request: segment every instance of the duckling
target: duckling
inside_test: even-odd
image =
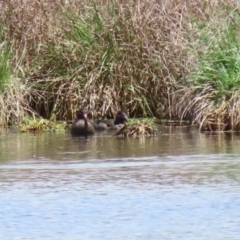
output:
[[[118,111],[117,115],[116,115],[115,119],[113,119],[99,120],[95,121],[94,126],[96,131],[112,131],[121,129],[124,125],[124,123],[128,121],[128,118],[126,113],[122,111]]]

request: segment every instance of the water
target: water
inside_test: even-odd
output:
[[[220,133],[216,134],[206,134],[193,130],[174,128],[162,128],[162,135],[152,138],[123,139],[105,135],[94,136],[87,141],[81,138],[76,140],[66,133],[26,134],[0,134],[0,240],[7,240],[89,240],[95,239],[118,240],[122,239],[126,240],[193,239],[240,239],[240,200],[239,196],[240,170],[240,135]]]

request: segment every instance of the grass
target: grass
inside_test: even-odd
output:
[[[9,63],[10,57],[10,53],[7,51],[2,51],[2,54],[0,56],[0,92],[4,92],[4,90],[9,83],[10,79],[10,61]]]
[[[172,44],[163,33],[159,35],[159,31],[147,16],[153,11],[158,11],[158,3],[147,9],[149,13],[145,16],[137,15],[135,10],[145,9],[145,4],[131,2],[121,3],[110,1],[106,4],[87,1],[83,4],[76,1],[68,4],[56,0],[55,4],[35,1],[25,2],[21,8],[16,0],[12,0],[2,4],[0,21],[4,24],[7,20],[9,23],[6,27],[8,40],[13,39],[11,54],[13,56],[12,67],[18,65],[17,77],[24,78],[26,83],[32,89],[29,105],[33,112],[37,112],[41,117],[51,119],[53,115],[57,119],[74,119],[74,113],[80,106],[84,105],[92,112],[94,117],[112,116],[121,108],[130,109],[131,116],[158,116],[168,114],[163,112],[167,93],[167,86],[172,84],[169,76],[168,63],[163,63],[162,57],[165,59],[167,55],[163,56],[160,38],[167,44]],[[158,21],[164,21],[168,16],[160,16]],[[155,48],[149,49],[150,43]],[[37,25],[32,25],[33,20]]]
[[[0,93],[3,93],[5,88],[9,84],[11,76],[11,50],[9,46],[11,44],[6,40],[6,36],[5,30],[3,25],[0,25],[1,26],[0,33],[0,42],[1,40],[0,47]]]
[[[122,135],[126,137],[131,137],[150,136],[155,136],[159,134],[160,133],[157,125],[154,118],[145,118],[141,119],[129,119],[129,120],[126,125],[121,128],[116,135],[117,136]]]
[[[179,0],[123,1],[108,0],[102,1],[67,1],[57,0],[53,2],[32,0],[21,1],[11,0],[0,2],[0,40],[0,121],[4,126],[23,123],[26,118],[54,120],[74,120],[76,110],[83,106],[92,113],[93,118],[112,117],[120,109],[127,109],[131,117],[148,117],[189,119],[203,130],[240,130],[238,103],[239,81],[239,2],[235,0],[219,1],[216,5],[212,1],[190,0],[184,2]]]
[[[176,96],[182,95],[182,99],[176,98],[178,102],[176,105],[178,113],[177,115],[183,118],[192,118],[192,122],[198,123],[200,130],[215,131],[225,131],[232,130],[239,131],[240,121],[237,116],[239,116],[238,103],[239,101],[237,96],[240,86],[240,56],[239,52],[240,48],[240,42],[239,37],[240,35],[238,23],[240,19],[237,13],[236,9],[229,8],[231,10],[221,17],[221,22],[218,14],[216,18],[213,17],[209,25],[197,30],[199,30],[200,40],[201,38],[203,43],[199,42],[199,48],[197,53],[198,63],[195,68],[186,80],[187,86],[182,87],[176,92]],[[205,43],[205,48],[201,47]],[[214,25],[213,20],[215,20]]]
[[[193,86],[198,86],[199,88],[203,88],[207,85],[211,86],[218,91],[220,95],[224,96],[229,99],[232,90],[237,87],[240,87],[240,42],[238,38],[240,34],[239,30],[236,28],[239,26],[233,26],[226,29],[224,34],[224,38],[219,38],[214,47],[207,53],[202,56],[199,56],[199,65],[197,70],[195,74],[193,74],[191,82]]]
[[[64,131],[66,127],[66,123],[62,122],[62,123],[53,122],[45,119],[43,119],[25,118],[22,122],[19,127],[20,132],[30,132],[34,133],[43,132],[49,132]]]

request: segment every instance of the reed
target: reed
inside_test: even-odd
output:
[[[238,105],[239,107],[239,100],[237,96],[239,92],[240,82],[240,57],[239,52],[240,48],[239,33],[240,35],[238,24],[240,17],[238,13],[239,8],[234,9],[228,6],[229,11],[219,13],[214,12],[209,23],[205,22],[205,25],[202,31],[198,28],[198,32],[199,42],[197,55],[197,63],[195,68],[188,77],[185,83],[186,85],[179,88],[175,93],[174,99],[176,106],[177,115],[183,118],[191,118],[192,121],[198,124],[201,130],[214,131],[240,130],[240,123]],[[182,98],[179,97],[181,94]]]
[[[83,1],[71,0],[42,1],[34,0],[10,0],[0,2],[0,36],[2,44],[0,46],[1,59],[0,70],[0,122],[6,125],[20,123],[27,117],[54,120],[63,120],[74,119],[76,110],[84,106],[91,113],[93,118],[104,117],[113,117],[119,109],[127,109],[130,117],[189,118],[203,129],[238,129],[239,124],[237,118],[238,112],[238,57],[235,53],[239,50],[237,26],[239,19],[238,13],[240,6],[237,0],[218,1],[212,0],[189,0],[185,1],[175,0],[152,0],[148,1],[120,0]],[[218,122],[220,127],[215,127],[209,122]]]
[[[93,117],[112,116],[120,109],[128,109],[130,116],[168,116],[168,110],[167,105],[171,87],[175,78],[179,78],[181,74],[185,71],[183,67],[177,67],[178,62],[169,60],[178,57],[183,60],[184,56],[179,45],[171,40],[178,35],[170,33],[172,28],[176,29],[180,26],[175,26],[180,18],[178,11],[183,6],[173,1],[159,7],[159,1],[146,2],[120,1],[55,1],[54,3],[38,1],[21,1],[11,0],[6,2],[1,2],[0,19],[1,24],[5,25],[5,33],[7,41],[12,43],[11,48],[11,75],[20,79],[27,89],[31,87],[31,92],[26,99],[29,103],[29,107],[32,111],[45,118],[68,119],[74,118],[76,109],[84,105],[92,112]]]

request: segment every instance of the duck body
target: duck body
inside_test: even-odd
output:
[[[77,118],[73,123],[71,127],[71,135],[76,136],[84,136],[93,135],[95,132],[95,128],[93,124],[89,121],[87,117],[87,113],[84,109],[80,109],[77,113]]]
[[[76,136],[80,136],[93,135],[95,133],[95,129],[93,125],[92,126],[91,122],[80,119],[75,121],[74,121],[71,127],[71,134]]]

